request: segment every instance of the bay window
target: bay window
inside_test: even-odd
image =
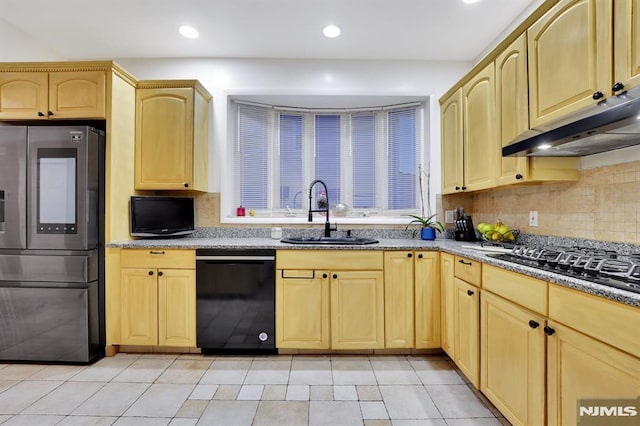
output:
[[[355,216],[396,216],[420,211],[418,173],[424,147],[423,103],[400,106],[374,108],[362,110],[309,110],[264,106],[234,102],[233,108],[236,125],[230,166],[236,179],[233,192],[234,203],[255,211],[257,216],[282,217],[287,214],[307,212],[308,206],[308,186],[315,179],[320,179],[327,185],[330,207],[340,202],[349,206],[349,214]],[[314,198],[320,196],[321,186],[315,186]]]

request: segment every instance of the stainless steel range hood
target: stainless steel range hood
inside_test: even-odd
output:
[[[502,156],[574,157],[585,156],[632,146],[640,144],[640,88],[636,88],[608,98],[588,109],[544,129],[530,131],[502,149]]]

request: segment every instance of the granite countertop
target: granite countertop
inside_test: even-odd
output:
[[[283,243],[275,239],[255,237],[226,237],[218,238],[202,237],[190,238],[157,239],[142,239],[108,243],[107,247],[119,248],[192,249],[231,249],[320,250],[427,250],[442,251],[499,267],[546,281],[589,293],[632,306],[640,308],[640,294],[635,293],[545,271],[500,260],[490,256],[489,253],[475,249],[480,247],[480,242],[464,242],[441,238],[431,241],[407,238],[379,238],[379,243],[366,245],[355,245],[295,244]]]

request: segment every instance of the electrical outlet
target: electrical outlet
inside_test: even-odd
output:
[[[454,211],[452,210],[448,210],[446,211],[445,212],[445,223],[449,224],[454,223]]]
[[[533,227],[537,227],[538,225],[538,212],[536,211],[530,211],[529,214],[529,226]]]

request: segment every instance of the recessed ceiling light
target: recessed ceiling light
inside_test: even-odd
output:
[[[328,38],[334,38],[338,37],[341,33],[341,29],[337,26],[332,24],[331,25],[327,25],[323,30],[323,34]]]
[[[464,2],[462,3],[469,4],[475,3],[481,0],[461,0]]]
[[[200,36],[198,30],[191,26],[187,25],[181,25],[179,29],[180,34],[188,38],[194,39]]]

